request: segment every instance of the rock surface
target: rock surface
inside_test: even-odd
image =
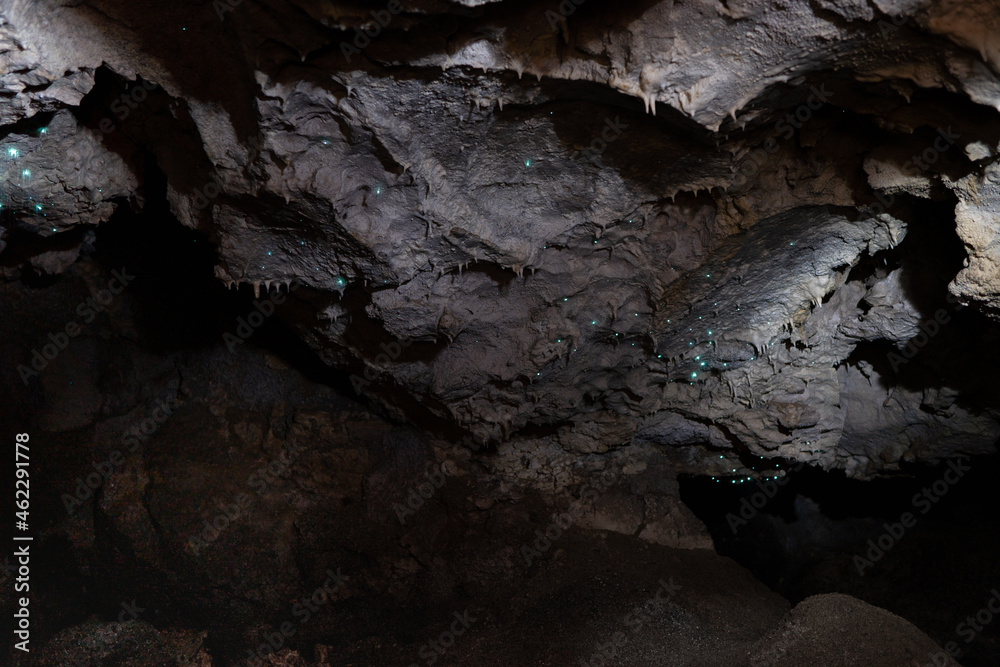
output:
[[[724,469],[752,475],[741,458],[798,459],[864,479],[908,462],[990,451],[998,434],[996,390],[978,391],[965,376],[940,379],[961,357],[922,354],[902,373],[897,362],[942,308],[966,310],[979,344],[996,333],[999,282],[996,252],[1000,85],[994,2],[791,2],[774,11],[767,2],[641,3],[613,9],[587,3],[409,2],[365,10],[321,2],[258,3],[8,2],[0,9],[0,51],[4,227],[19,231],[18,242],[3,237],[6,275],[59,274],[76,258],[82,230],[101,223],[123,204],[141,209],[160,186],[176,219],[205,233],[217,248],[216,279],[271,294],[302,284],[280,313],[328,365],[355,373],[355,388],[395,414],[440,419],[480,441],[533,443],[535,430],[573,455],[639,442],[686,449],[693,470],[711,473],[721,451]],[[907,238],[953,224],[953,252],[919,293],[906,287],[916,279],[911,260],[927,250]],[[863,444],[857,434],[885,428],[887,433]]]
[[[654,446],[634,444],[584,455],[571,455],[554,443],[504,443],[490,450],[440,439],[389,422],[332,389],[330,377],[303,375],[303,358],[265,351],[248,341],[227,349],[215,328],[228,332],[254,308],[249,301],[231,310],[209,273],[180,287],[139,255],[121,258],[108,249],[98,253],[106,262],[121,259],[131,284],[87,324],[74,308],[109,283],[110,274],[90,257],[70,265],[57,283],[42,288],[3,284],[2,363],[13,364],[63,321],[79,321],[84,330],[25,389],[17,377],[4,376],[4,401],[36,442],[49,443],[35,476],[33,514],[39,534],[32,564],[39,569],[32,600],[37,650],[15,665],[230,665],[256,654],[272,665],[410,664],[423,661],[429,644],[467,610],[476,620],[437,664],[484,665],[577,664],[614,651],[622,664],[747,664],[765,636],[778,632],[790,605],[731,560],[716,555],[705,527],[678,498],[678,466]],[[189,312],[203,313],[197,330],[160,339],[156,333]],[[889,623],[885,642],[926,646],[929,639]],[[130,253],[143,246],[140,236],[118,241]],[[830,637],[814,627],[819,639],[834,642],[841,630],[831,625]],[[277,329],[260,332],[288,344]],[[3,597],[0,610],[8,615],[11,599]],[[654,601],[664,580],[671,588]]]
[[[911,665],[915,667],[930,664],[952,667],[959,664],[912,624],[893,614],[846,595],[829,594],[810,597],[797,605],[768,636],[760,640],[751,655],[751,664],[763,666],[784,666],[821,664],[891,666]]]
[[[255,653],[275,665],[410,664],[465,611],[478,620],[440,659],[442,664],[592,664],[612,649],[624,664],[924,664],[940,649],[905,620],[847,596],[815,596],[794,607],[715,552],[708,529],[679,498],[679,478],[694,474],[715,485],[784,480],[799,462],[864,481],[918,463],[994,452],[1000,432],[1000,243],[1000,10],[995,2],[940,0],[751,0],[617,3],[412,0],[348,5],[317,0],[130,1],[1,0],[0,22],[0,401],[4,426],[52,444],[37,479],[38,565],[46,583],[35,592],[40,651],[24,664],[226,664]],[[632,621],[666,579],[681,589]]]

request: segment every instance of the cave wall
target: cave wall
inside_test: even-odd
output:
[[[183,225],[204,233],[217,250],[215,278],[225,286],[270,296],[296,289],[279,312],[328,365],[352,373],[355,389],[400,418],[437,420],[481,442],[553,445],[575,456],[632,443],[670,448],[699,472],[749,472],[745,459],[801,460],[863,478],[911,461],[990,451],[997,436],[996,395],[925,329],[936,321],[964,344],[983,348],[995,332],[997,290],[996,223],[999,90],[996,8],[989,2],[797,2],[570,4],[406,2],[388,9],[317,2],[86,3],[73,6],[8,0],[2,7],[4,234],[6,277],[61,274],[77,258],[84,231],[107,220],[118,206],[142,210],[155,181],[164,180],[170,211]],[[963,317],[975,331],[966,338],[953,330]],[[952,246],[936,258],[927,238]]]
[[[615,622],[613,603],[597,619],[560,597],[621,601],[632,585],[658,585],[649,560],[687,574],[686,590],[642,650],[684,642],[690,659],[706,659],[697,635],[721,662],[735,655],[789,665],[841,630],[830,618],[863,617],[902,637],[893,650],[939,650],[902,619],[834,596],[796,609],[716,553],[708,529],[679,498],[679,478],[712,487],[781,480],[806,464],[862,481],[962,455],[994,454],[1000,430],[997,219],[1000,205],[1000,17],[995,3],[909,0],[549,2],[411,0],[385,3],[260,0],[177,2],[0,0],[0,393],[3,425],[59,442],[40,470],[45,567],[60,574],[57,587],[39,594],[51,664],[109,627],[83,615],[95,605],[111,618],[132,595],[151,610],[118,637],[90,647],[105,660],[126,639],[156,655],[233,657],[279,627],[293,601],[325,584],[331,567],[350,576],[294,644],[323,664],[331,641],[361,662],[411,658],[429,631],[412,616],[450,617],[457,599],[481,605],[486,629],[464,654],[471,664],[551,650],[588,658],[592,638]],[[504,622],[515,616],[542,627],[570,607],[575,634],[559,646],[522,645]],[[828,527],[803,500],[804,531]],[[799,618],[818,619],[824,637],[802,636]],[[127,451],[93,489],[85,479]],[[621,565],[621,580],[602,581],[599,566]]]

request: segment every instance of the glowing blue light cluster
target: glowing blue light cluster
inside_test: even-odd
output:
[[[737,484],[743,484],[754,480],[752,476],[728,478],[711,476],[711,480],[717,483],[725,482],[729,478],[730,483]],[[778,480],[781,476],[776,474],[772,476],[764,475],[757,479],[764,481]],[[756,463],[750,467],[755,472],[759,472]],[[758,457],[761,463],[765,462],[763,457]],[[738,469],[732,468],[731,472],[736,473]],[[774,468],[779,468],[779,464],[774,464]],[[718,457],[723,460],[724,456],[721,455]]]

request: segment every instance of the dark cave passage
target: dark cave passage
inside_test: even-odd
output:
[[[806,468],[779,480],[736,483],[700,477],[681,480],[681,498],[708,525],[718,552],[739,562],[771,588],[795,604],[813,595],[834,592],[848,594],[909,619],[942,645],[955,641],[963,652],[957,657],[963,665],[989,665],[999,640],[997,628],[988,625],[971,637],[966,619],[988,603],[996,584],[995,554],[1000,546],[997,539],[995,486],[997,457],[981,457],[933,466],[909,465],[891,478],[863,482],[846,479],[842,474]]]

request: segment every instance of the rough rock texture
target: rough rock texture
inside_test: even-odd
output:
[[[1000,389],[990,371],[1000,367],[1000,11],[994,1],[908,0],[546,2],[413,0],[351,4],[311,0],[131,1],[0,0],[0,394],[3,424],[50,444],[35,480],[38,537],[37,664],[229,664],[294,621],[272,664],[407,664],[465,608],[478,626],[440,661],[461,664],[569,664],[592,658],[626,625],[622,662],[641,664],[918,664],[938,647],[897,617],[844,596],[812,597],[795,608],[716,553],[706,526],[680,501],[678,476],[697,475],[710,485],[783,477],[796,461],[864,480],[921,462],[994,451],[1000,429]],[[683,589],[638,629],[623,618],[661,585],[673,576]],[[113,271],[136,276],[122,294],[94,306]],[[71,345],[45,351],[70,322],[79,325]],[[324,598],[303,622],[300,602]]]
[[[58,274],[76,259],[82,230],[107,220],[116,206],[142,207],[155,184],[164,180],[171,211],[183,224],[206,233],[217,248],[215,275],[223,284],[267,292],[302,284],[281,314],[328,365],[354,372],[356,388],[397,414],[436,418],[482,441],[521,441],[526,448],[554,443],[573,456],[628,444],[695,449],[681,455],[695,472],[749,474],[740,457],[798,459],[864,479],[901,463],[991,450],[998,434],[996,393],[941,374],[956,359],[923,354],[901,371],[894,357],[944,305],[968,311],[978,336],[994,336],[1000,289],[997,252],[1000,84],[997,7],[992,2],[638,2],[625,5],[403,2],[401,12],[323,2],[147,3],[6,0],[0,8],[2,154],[5,275]],[[921,292],[901,287],[915,278],[907,263],[922,247],[906,240],[924,228],[950,228],[953,217],[965,267],[943,262],[935,282]]]
[[[45,645],[41,656],[33,662],[39,665],[53,665],[106,664],[112,661],[125,667],[148,667],[154,665],[166,665],[187,664],[200,666],[213,664],[201,648],[205,633],[164,630],[159,630],[142,621],[131,620],[107,623],[93,619],[60,633]]]
[[[143,260],[141,234],[119,240],[127,260],[106,249],[97,254],[114,265],[137,266],[129,287],[86,322],[76,308],[105,286],[112,275],[90,256],[68,267],[56,283],[41,288],[6,282],[0,288],[0,362],[11,367],[64,321],[78,322],[82,330],[26,387],[15,374],[0,377],[5,429],[14,421],[44,447],[33,483],[38,577],[31,602],[40,620],[33,636],[41,651],[18,664],[60,665],[73,664],[178,664],[174,658],[234,660],[291,617],[301,631],[288,644],[299,648],[334,642],[337,656],[367,655],[371,636],[389,643],[417,635],[412,618],[434,618],[456,599],[514,619],[559,580],[570,544],[582,559],[592,542],[620,538],[605,561],[618,563],[619,550],[695,551],[681,559],[708,558],[749,586],[764,590],[733,562],[714,556],[706,527],[679,501],[676,471],[663,454],[649,447],[572,458],[559,447],[519,449],[508,443],[493,451],[433,438],[413,428],[395,425],[335,391],[331,376],[303,376],[292,343],[284,339],[285,358],[248,344],[229,350],[217,334],[254,310],[248,302],[234,309],[210,274],[181,285]],[[330,569],[349,577],[311,622],[293,611],[295,603],[322,586]],[[171,246],[145,249],[177,251],[192,239],[186,236]],[[0,607],[8,619],[13,598],[4,595]],[[189,332],[178,322],[198,312]],[[260,335],[280,336],[272,326]],[[366,664],[388,664],[373,656]]]
[[[760,640],[751,655],[751,664],[771,667],[813,664],[864,665],[892,667],[905,665],[916,667],[930,664],[953,667],[959,664],[909,622],[893,614],[846,595],[830,594],[813,596],[798,604],[768,636]]]
[[[139,266],[129,287],[86,324],[75,309],[109,281],[110,275],[91,255],[69,266],[54,284],[39,287],[13,282],[0,285],[0,363],[10,365],[62,322],[81,321],[82,331],[26,388],[15,375],[0,376],[5,422],[16,420],[42,451],[32,478],[34,528],[32,609],[36,616],[31,655],[15,655],[14,665],[246,665],[245,657],[289,623],[294,630],[262,664],[322,667],[337,665],[406,665],[423,662],[421,651],[466,609],[477,621],[436,664],[479,665],[578,664],[614,650],[622,665],[756,664],[749,658],[787,613],[790,605],[731,560],[715,554],[705,527],[678,499],[677,466],[652,444],[630,444],[603,452],[572,455],[553,442],[508,442],[486,452],[392,424],[331,388],[335,376],[306,376],[297,368],[307,366],[278,328],[261,327],[285,357],[247,343],[228,350],[218,336],[254,307],[231,303],[208,271],[179,285],[145,254],[168,250],[166,262],[193,238],[145,247],[140,230],[117,230],[125,259],[98,237],[96,256],[113,266]],[[888,625],[884,645],[929,645],[913,628]],[[316,596],[332,571],[346,577],[326,598]],[[838,642],[843,628],[813,629],[818,642]],[[678,587],[662,603],[654,601],[662,580]],[[8,619],[13,600],[3,595],[0,611]],[[825,648],[813,664],[829,664]]]

